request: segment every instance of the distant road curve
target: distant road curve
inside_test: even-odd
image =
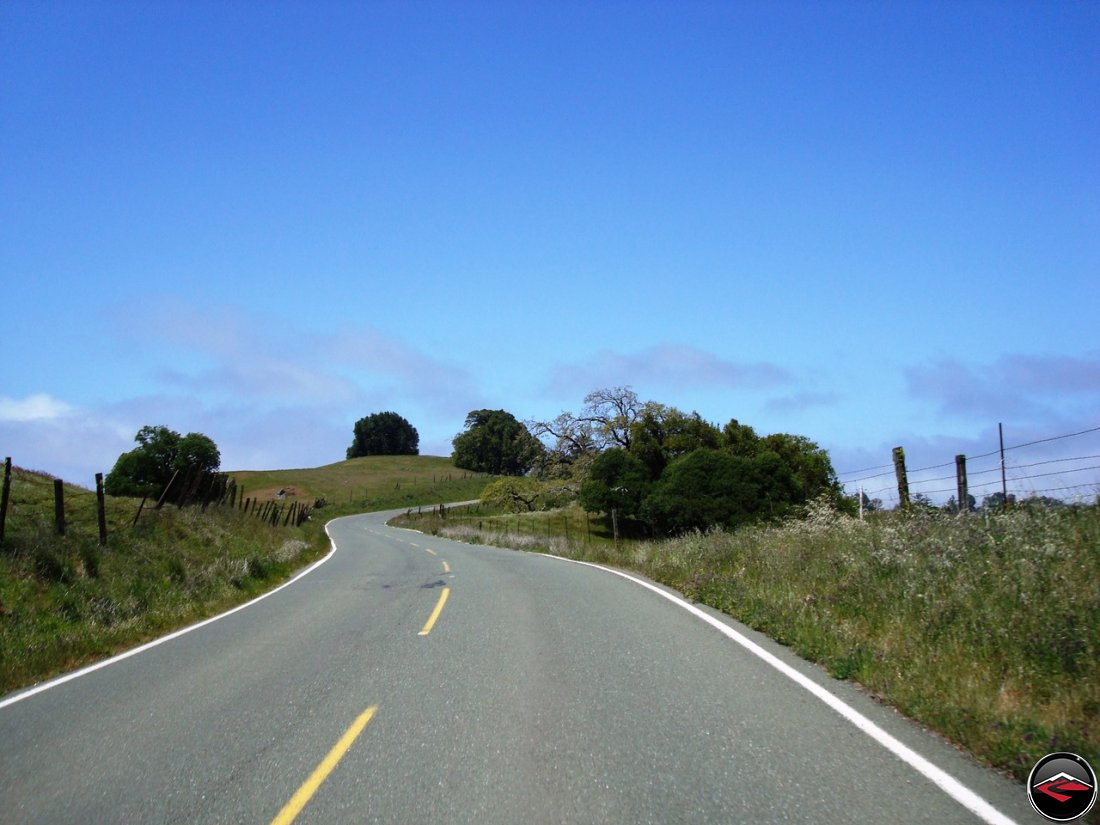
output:
[[[977,764],[848,684],[837,682],[764,637],[635,576],[532,554],[458,543],[384,526],[394,512],[341,518],[327,525],[335,551],[280,590],[235,611],[91,669],[0,701],[0,818],[4,823],[173,822],[377,822],[560,823],[771,822],[1026,823],[1036,821],[1022,788]]]

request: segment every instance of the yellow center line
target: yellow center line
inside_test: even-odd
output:
[[[437,556],[436,552],[429,548],[421,548],[423,549],[430,554],[434,556]]]
[[[443,572],[447,573],[451,573],[451,568],[446,560],[442,561]]]
[[[272,821],[271,825],[289,825],[302,810],[358,737],[376,712],[378,706],[370,706],[357,718],[323,760]]]
[[[424,626],[418,635],[425,636],[429,634],[438,618],[449,595],[449,588],[444,587],[442,591],[439,599],[432,613]]]

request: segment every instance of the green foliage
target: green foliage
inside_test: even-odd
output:
[[[646,467],[651,480],[658,479],[670,461],[701,448],[718,448],[722,436],[715,426],[703,420],[697,412],[686,414],[678,409],[653,402],[644,405],[640,414],[630,427],[631,437],[631,453],[639,458]]]
[[[694,451],[670,464],[645,502],[645,511],[654,527],[661,533],[680,533],[692,530],[706,530],[715,526],[731,529],[758,519],[781,515],[795,496],[798,485],[793,473],[774,453],[764,452],[753,458],[731,455],[723,451],[705,448]]]
[[[539,509],[545,488],[544,484],[532,478],[512,476],[507,476],[494,481],[487,486],[480,497],[481,503],[511,513],[532,511]]]
[[[760,438],[751,426],[741,424],[737,419],[732,419],[724,426],[722,434],[723,448],[732,454],[748,457],[752,457],[758,453],[760,448]]]
[[[213,472],[220,467],[220,452],[212,439],[200,433],[188,433],[185,437],[163,426],[143,426],[134,438],[140,446],[120,456],[114,467],[104,480],[104,488],[107,494],[117,496],[157,495],[167,486],[174,473],[190,471]]]
[[[819,447],[816,443],[803,436],[780,433],[766,436],[761,441],[762,449],[770,451],[779,457],[785,465],[791,469],[798,481],[799,491],[796,501],[801,502],[816,500],[826,497],[836,506],[844,496],[827,452]]]
[[[543,454],[545,448],[512,414],[502,410],[476,410],[469,413],[466,419],[464,432],[454,437],[452,461],[456,467],[496,475],[523,475],[533,467]]]
[[[599,455],[590,464],[587,477],[581,485],[578,501],[587,511],[610,513],[613,509],[629,519],[641,516],[643,503],[652,485],[648,470],[639,458],[622,448],[609,448]]]
[[[729,527],[758,519],[778,518],[795,506],[824,498],[835,508],[854,513],[859,503],[844,496],[827,452],[805,436],[780,433],[760,437],[753,428],[732,418],[721,431],[695,412],[689,413],[652,401],[642,403],[628,386],[590,392],[580,415],[564,412],[552,421],[532,423],[537,435],[554,439],[539,469],[539,478],[580,478],[580,504],[592,512],[618,511],[622,516],[641,518],[660,533],[722,526]],[[721,454],[693,458],[691,462],[680,462],[700,451]]]
[[[346,452],[346,459],[377,455],[419,455],[419,436],[417,430],[403,417],[394,412],[387,411],[372,414],[358,420],[354,426],[354,440]]]

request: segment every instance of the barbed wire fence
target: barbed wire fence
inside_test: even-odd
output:
[[[863,500],[871,509],[891,509],[901,506],[907,494],[910,501],[946,506],[998,506],[1002,504],[1036,499],[1069,504],[1092,504],[1100,498],[1100,426],[1048,437],[995,449],[978,455],[957,456],[950,461],[911,469],[904,467],[904,450],[896,447],[892,463],[837,473],[846,494]],[[1048,451],[1055,442],[1067,455],[1053,455]],[[963,490],[970,501],[962,501]],[[898,463],[899,450],[902,457],[900,470]]]
[[[300,502],[286,502],[245,497],[243,488],[226,474],[200,470],[191,470],[176,473],[156,499],[147,495],[141,499],[130,527],[136,526],[143,513],[148,509],[158,510],[167,504],[177,507],[201,507],[203,513],[212,505],[241,511],[273,526],[299,526],[309,519],[315,506]],[[53,516],[54,531],[61,536],[75,530],[81,534],[98,532],[99,545],[107,545],[108,529],[103,473],[96,473],[94,491],[63,482],[60,478],[32,473],[43,478],[43,483],[52,482]],[[0,545],[4,543],[8,511],[14,504],[24,504],[12,496],[13,468],[11,456],[4,460],[0,488]],[[48,506],[38,494],[35,499],[38,509],[45,510]]]

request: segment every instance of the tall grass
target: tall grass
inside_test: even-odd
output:
[[[74,487],[67,490],[66,505],[69,527],[64,537],[54,531],[51,478],[19,472],[16,477],[4,544],[0,552],[0,694],[91,662],[242,602],[290,576],[295,570],[327,551],[327,540],[319,523],[298,528],[273,527],[238,511],[221,507],[146,510],[134,528],[130,524],[139,502],[129,499],[108,499],[108,544],[100,547],[94,514],[94,497]],[[40,489],[49,483],[49,507]]]
[[[956,516],[933,510],[883,513],[864,521],[839,515],[825,507],[811,507],[804,518],[727,533],[690,534],[673,540],[616,543],[536,536],[526,543],[540,550],[632,568],[763,631],[840,678],[849,679],[997,767],[1023,780],[1036,760],[1054,750],[1071,750],[1100,765],[1100,506],[1077,508],[1020,507],[1000,512]],[[468,540],[487,539],[515,546],[506,532],[480,533],[469,523],[458,525],[453,522],[433,527],[438,533]]]
[[[370,457],[312,469],[232,473],[250,499],[271,500],[280,488],[306,504],[325,497],[328,503],[300,527],[272,526],[239,510],[223,506],[153,509],[149,503],[133,527],[140,500],[107,497],[108,543],[99,547],[95,494],[69,485],[65,492],[66,536],[55,534],[52,476],[15,468],[5,539],[0,551],[0,694],[107,656],[240,603],[280,583],[329,549],[322,523],[341,514],[476,498],[489,479],[455,469],[448,459],[426,457]]]

